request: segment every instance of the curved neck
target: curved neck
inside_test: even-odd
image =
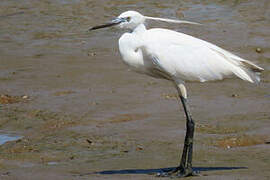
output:
[[[132,32],[133,33],[140,33],[146,31],[146,28],[144,24],[141,24],[137,26]]]

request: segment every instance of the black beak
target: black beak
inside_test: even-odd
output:
[[[114,26],[120,24],[121,22],[125,22],[127,20],[124,18],[117,18],[108,23],[103,25],[95,26],[90,28],[89,31],[90,31],[103,28]]]

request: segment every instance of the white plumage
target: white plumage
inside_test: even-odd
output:
[[[91,30],[117,25],[118,27],[131,30],[131,32],[123,34],[119,40],[119,49],[123,59],[124,63],[137,72],[142,73],[158,78],[166,79],[172,81],[177,89],[182,103],[187,120],[187,127],[185,141],[181,160],[179,166],[168,172],[160,173],[159,176],[168,176],[174,174],[180,177],[191,176],[196,174],[192,168],[193,137],[195,124],[191,116],[187,103],[187,93],[184,84],[185,81],[196,81],[201,82],[219,80],[230,77],[236,76],[246,81],[258,83],[260,81],[259,74],[264,69],[248,61],[243,59],[211,43],[193,37],[188,35],[170,30],[158,28],[147,30],[143,22],[147,19],[177,23],[199,24],[193,22],[143,16],[139,13],[134,11],[128,11],[123,13],[110,23],[104,25],[92,27]]]
[[[188,35],[170,30],[158,28],[147,30],[143,24],[139,24],[131,33],[125,33],[119,40],[119,49],[125,63],[127,64],[136,71],[157,77],[180,81],[198,81],[202,82],[207,81],[220,80],[224,78],[231,77],[234,75],[244,80],[251,82],[259,82],[260,78],[258,72],[262,71],[263,69],[249,61],[243,59],[215,45]]]

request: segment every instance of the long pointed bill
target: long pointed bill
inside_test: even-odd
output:
[[[167,22],[172,23],[180,23],[181,24],[182,23],[187,24],[202,25],[202,24],[194,22],[187,21],[181,20],[175,20],[171,19],[161,18],[153,17],[145,16],[146,19],[154,20]]]
[[[122,18],[117,18],[108,23],[103,25],[95,26],[90,28],[89,31],[90,31],[103,28],[114,26],[120,24],[122,22],[126,21],[126,19]]]

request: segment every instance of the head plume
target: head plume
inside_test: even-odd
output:
[[[160,21],[172,23],[187,24],[202,25],[202,24],[195,22],[188,21],[182,20],[176,20],[164,18],[160,18],[147,16],[144,16],[145,18],[146,19],[158,21]]]

